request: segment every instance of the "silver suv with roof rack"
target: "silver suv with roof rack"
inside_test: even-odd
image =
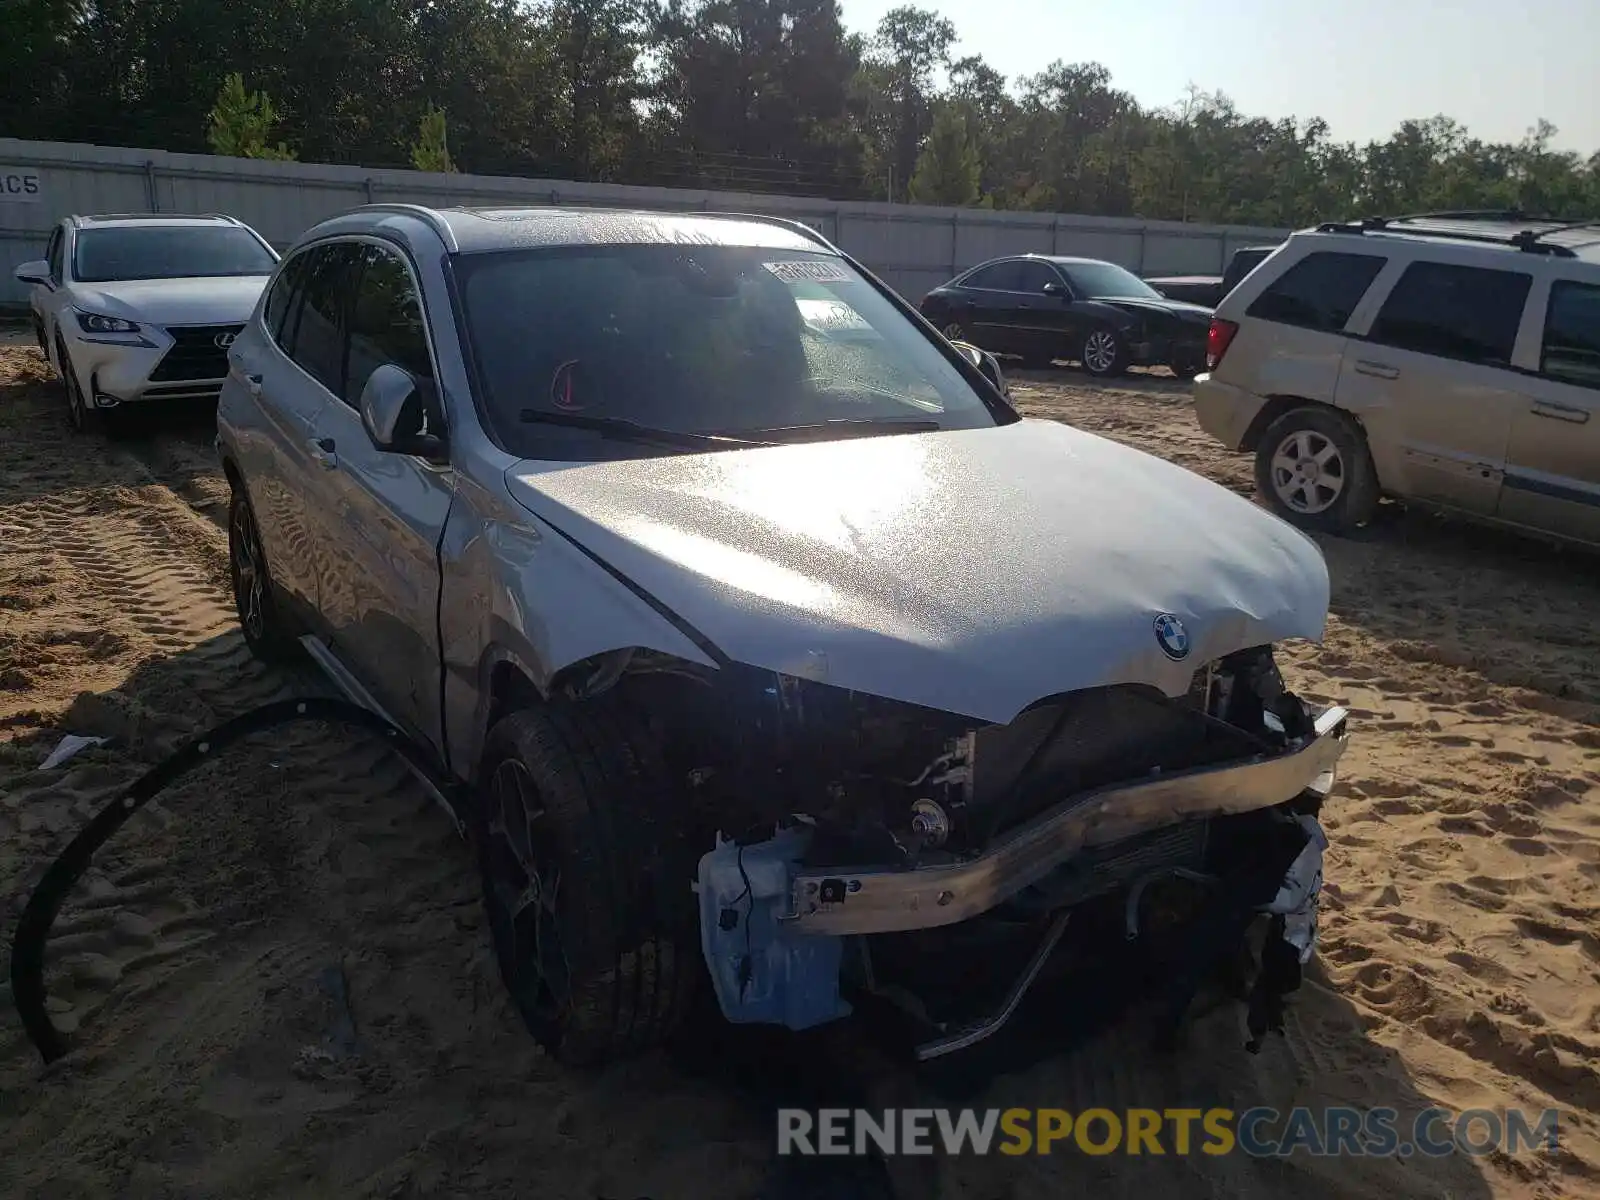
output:
[[[219,449],[229,482],[233,590],[246,640],[263,657],[308,654],[344,693],[398,724],[461,787],[441,798],[477,850],[489,930],[503,976],[531,1030],[561,1058],[589,1062],[663,1038],[702,979],[729,1020],[808,1028],[884,1002],[908,1005],[900,1028],[927,1058],[962,1049],[1000,1028],[1055,951],[1078,956],[1084,993],[1107,996],[1102,935],[1182,950],[1171,974],[1174,1018],[1192,986],[1267,926],[1252,1013],[1271,1014],[1313,949],[1323,836],[1315,819],[1345,745],[1345,710],[1315,708],[1289,693],[1274,663],[1275,642],[1323,637],[1329,576],[1314,542],[1243,498],[1167,461],[1055,421],[1025,421],[1007,402],[994,359],[951,341],[845,253],[798,223],[730,215],[546,209],[475,210],[369,206],[320,223],[291,247],[236,344],[218,413]],[[1141,925],[1141,897],[1168,919]]]
[[[1277,512],[1305,529],[1344,532],[1370,521],[1382,496],[1574,543],[1600,545],[1600,221],[1537,219],[1514,211],[1435,213],[1319,226],[1295,233],[1216,309],[1208,344],[1208,371],[1195,380],[1194,402],[1200,426],[1231,449],[1255,454],[1257,490]]]
[[[38,343],[65,385],[71,422],[82,431],[144,403],[216,400],[226,373],[226,351],[245,323],[279,257],[263,236],[234,218],[222,215],[142,214],[73,215],[62,219],[49,236],[45,258],[18,266],[14,277],[29,285],[33,324]]]

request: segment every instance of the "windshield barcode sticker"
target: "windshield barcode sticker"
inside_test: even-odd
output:
[[[801,283],[805,282],[828,283],[851,282],[851,275],[837,262],[826,260],[764,262],[765,268],[785,283]]]

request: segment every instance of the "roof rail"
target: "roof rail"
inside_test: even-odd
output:
[[[1419,225],[1408,227],[1400,223],[1424,219],[1420,215],[1416,217],[1389,218],[1373,217],[1354,222],[1323,222],[1316,227],[1317,232],[1362,234],[1375,232],[1409,233],[1438,238],[1513,247],[1521,252],[1568,258],[1576,257],[1576,252],[1568,247],[1542,242],[1540,238],[1563,229],[1588,227],[1596,222],[1578,222],[1560,225],[1544,230],[1525,229],[1509,235],[1467,230],[1446,226]],[[1434,220],[1449,219],[1435,215]],[[1492,219],[1480,216],[1475,219]]]
[[[756,221],[789,229],[833,252],[843,254],[842,250],[831,242],[817,230],[798,220],[761,214],[718,211],[700,211],[690,210],[687,215],[722,219]]]
[[[446,220],[435,210],[422,205],[400,202],[372,202],[359,206],[353,210],[357,212],[384,211],[411,216],[424,222],[435,232],[453,253],[459,248],[453,231]]]

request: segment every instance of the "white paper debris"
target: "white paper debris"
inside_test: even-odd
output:
[[[40,766],[39,770],[48,770],[57,767],[89,746],[105,743],[108,739],[101,737],[68,734],[64,737]]]

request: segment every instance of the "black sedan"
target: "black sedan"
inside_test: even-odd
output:
[[[1211,308],[1168,299],[1126,269],[1109,262],[1080,258],[1030,255],[995,259],[979,264],[924,296],[919,310],[951,340],[965,340],[992,352],[1019,356],[1026,365],[1045,365],[1057,359],[1077,360],[1093,376],[1114,376],[1134,365],[1167,365],[1181,378],[1191,378],[1204,370]]]

